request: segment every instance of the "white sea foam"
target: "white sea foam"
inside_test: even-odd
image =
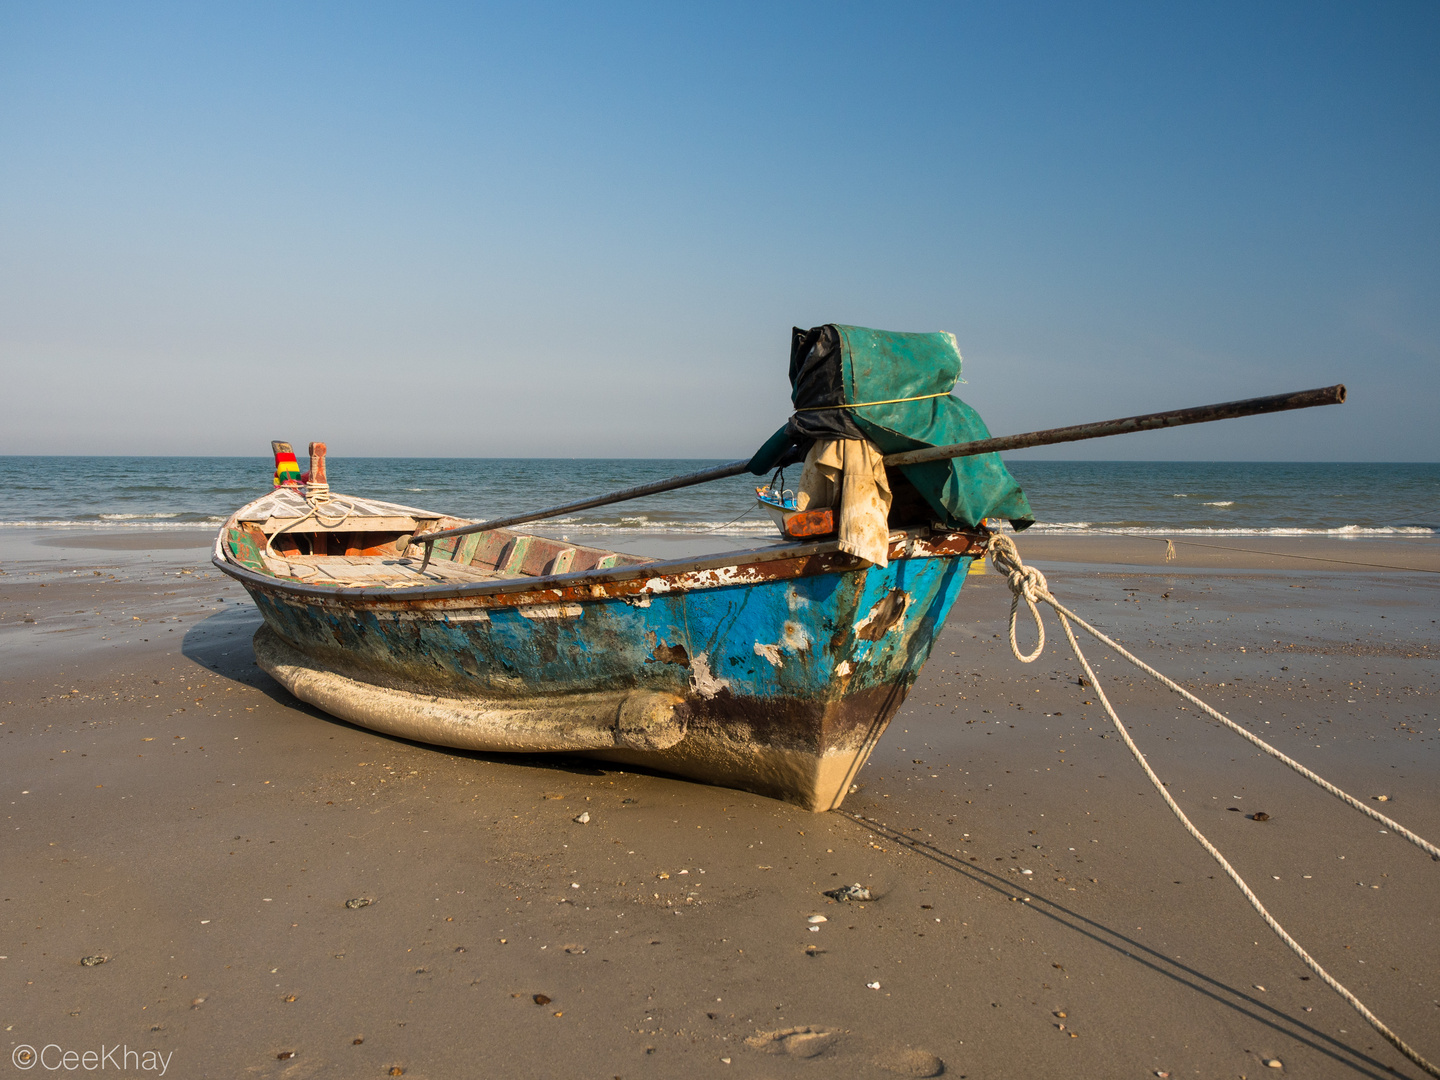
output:
[[[1345,538],[1387,537],[1440,537],[1440,528],[1425,526],[1373,526],[1351,525],[1327,528],[1214,526],[1210,527],[1173,527],[1116,525],[1082,522],[1038,522],[1027,531],[1032,535],[1063,534],[1162,536],[1305,536]],[[562,527],[593,532],[698,533],[723,533],[743,535],[776,535],[776,527],[771,521],[753,517],[735,521],[624,518],[617,522],[600,522],[571,517],[533,523],[535,527]],[[224,522],[222,515],[181,522],[172,520],[175,515],[165,515],[163,520],[143,519],[138,515],[122,520],[79,521],[45,520],[0,521],[0,530],[25,528],[104,531],[143,529],[189,529],[212,528]]]
[[[111,531],[141,529],[211,529],[227,520],[220,516],[209,516],[202,519],[187,521],[126,520],[122,521],[104,520],[92,521],[56,520],[32,520],[0,521],[0,529],[19,528],[35,528],[96,531]]]
[[[597,522],[584,520],[569,519],[550,522],[536,522],[533,527],[562,526],[573,530],[592,531],[688,533],[693,532],[719,532],[749,534],[778,534],[775,526],[771,521],[745,520],[734,522],[712,521],[647,521],[639,524],[625,519],[620,522]]]
[[[1203,503],[1204,506],[1227,507],[1235,505],[1232,499],[1231,501],[1208,501]]]
[[[150,513],[112,514],[102,513],[97,516],[101,521],[124,521],[148,519],[172,519],[180,516],[180,512],[154,512]]]

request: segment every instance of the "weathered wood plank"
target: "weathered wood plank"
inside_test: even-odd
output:
[[[469,565],[473,560],[481,539],[481,534],[473,534],[467,536],[457,551],[454,561],[463,565]]]
[[[265,564],[273,574],[308,583],[377,586],[422,582],[437,583],[466,583],[492,580],[499,576],[493,571],[446,562],[433,563],[422,576],[418,563],[413,561],[402,562],[393,558],[321,555],[294,555],[286,557],[265,559]]]
[[[519,574],[523,566],[525,559],[534,540],[533,536],[524,535],[514,538],[505,557],[501,573],[506,576],[514,576]],[[437,552],[446,541],[442,541],[435,545]]]
[[[327,525],[314,517],[306,521],[296,530],[303,533],[414,532],[417,528],[417,519],[397,516],[352,516],[344,522],[336,525]],[[304,514],[294,514],[285,516],[272,515],[257,522],[267,535],[272,535],[278,530],[293,527]],[[323,512],[325,517],[332,521],[340,515]],[[247,523],[255,519],[246,519]]]

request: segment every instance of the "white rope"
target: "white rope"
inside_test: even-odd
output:
[[[1117,731],[1159,794],[1190,835],[1214,858],[1274,933],[1313,971],[1401,1053],[1432,1076],[1440,1077],[1440,1069],[1415,1051],[1378,1018],[1359,999],[1329,973],[1276,921],[1245,881],[1218,850],[1187,817],[1165,787],[1117,715],[1071,629],[1071,620],[1141,669],[1198,706],[1211,716],[1331,793],[1415,843],[1439,860],[1440,849],[1349,795],[1225,717],[1146,664],[1059,603],[1050,591],[1043,573],[1023,563],[1012,539],[995,532],[990,539],[990,555],[996,566],[1007,572],[1012,598],[1009,635],[1013,653],[1023,664],[1035,661],[1043,649],[1045,632],[1036,601],[1047,603],[1056,611],[1073,651]],[[1023,597],[1035,618],[1040,642],[1031,654],[1022,654],[1015,637],[1019,601]]]
[[[328,483],[313,483],[307,486],[307,499],[310,505],[306,513],[295,520],[277,529],[267,537],[266,554],[272,557],[280,557],[273,547],[274,540],[282,533],[296,528],[312,517],[323,528],[336,529],[345,524],[352,515],[361,512],[351,503],[342,501],[331,495]],[[320,514],[320,507],[333,501],[343,512],[339,519],[327,520]]]
[[[1440,861],[1440,848],[1344,791],[1217,711],[1184,688],[1145,663],[1063,605],[1050,593],[1044,576],[1036,569],[1020,562],[1012,540],[1000,535],[992,540],[992,546],[1002,551],[991,555],[1003,570],[1010,561],[1002,547],[1008,545],[1018,569],[1010,569],[1008,578],[1013,594],[1017,589],[1017,581],[1040,630],[1040,646],[1027,657],[1020,654],[1015,643],[1016,620],[1019,594],[1012,596],[1010,631],[1012,646],[1021,662],[1030,663],[1039,657],[1044,640],[1043,626],[1035,600],[1050,604],[1063,618],[1068,618],[1137,667],[1192,703],[1208,715],[1339,799],[1425,850],[1435,861]]]
[[[273,542],[282,533],[296,528],[313,517],[320,526],[331,529],[337,529],[346,523],[352,515],[364,513],[352,503],[331,494],[328,483],[312,482],[306,486],[306,498],[310,505],[305,514],[277,529],[267,537],[266,555],[279,561],[284,561],[291,576],[303,582],[327,580],[346,587],[372,587],[395,588],[420,587],[443,579],[422,574],[420,581],[392,581],[378,582],[371,578],[347,578],[322,573],[320,568],[297,564],[274,550]],[[321,513],[321,507],[332,502],[342,511],[340,517],[328,521]]]

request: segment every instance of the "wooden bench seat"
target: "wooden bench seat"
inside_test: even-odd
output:
[[[422,575],[419,571],[419,560],[380,557],[291,555],[280,557],[265,556],[266,567],[275,575],[317,584],[332,584],[387,587],[461,583],[495,580],[506,575],[474,566],[465,566],[445,561],[433,561]]]

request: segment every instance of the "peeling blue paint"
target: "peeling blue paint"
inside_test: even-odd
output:
[[[342,658],[348,666],[372,669],[377,682],[386,674],[447,693],[488,697],[527,696],[638,688],[693,695],[701,664],[736,696],[826,702],[873,687],[914,682],[965,580],[970,557],[947,555],[894,558],[891,565],[773,580],[579,601],[526,610],[521,607],[418,608],[397,612],[248,587],[265,620],[283,638],[304,652]]]

